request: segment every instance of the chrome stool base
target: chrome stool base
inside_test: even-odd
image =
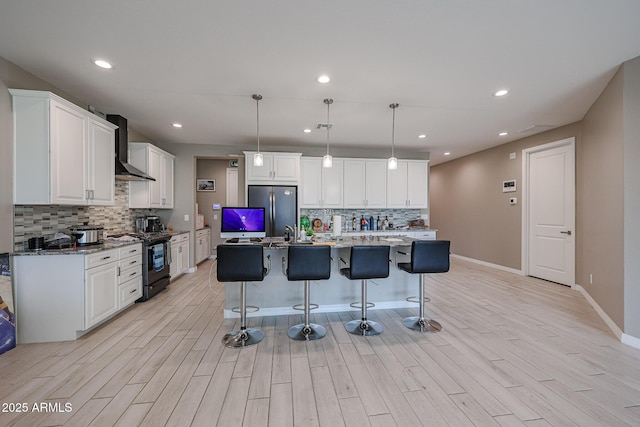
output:
[[[326,328],[318,324],[311,323],[307,325],[303,324],[295,325],[288,329],[288,337],[295,340],[299,340],[303,341],[310,340],[314,340],[322,338],[327,334]]]
[[[346,323],[345,327],[348,332],[355,335],[364,336],[372,336],[377,335],[382,333],[384,329],[382,325],[374,321],[368,320],[353,320]]]
[[[413,317],[408,317],[403,320],[403,324],[408,328],[417,331],[422,332],[433,333],[441,331],[442,327],[439,322],[434,320],[415,316]]]
[[[257,344],[264,339],[264,333],[257,329],[252,328],[248,328],[243,330],[244,329],[235,330],[229,333],[224,335],[222,341],[225,347],[234,348],[241,348],[246,347]]]

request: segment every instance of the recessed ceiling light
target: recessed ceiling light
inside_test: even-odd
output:
[[[310,133],[311,131],[311,129],[307,129],[309,128],[305,129],[302,131],[305,133]]]
[[[173,123],[172,126],[176,128],[182,128],[182,124],[180,123]]]
[[[452,153],[448,152],[445,152],[444,155],[446,156],[448,156]]]
[[[111,69],[113,68],[112,64],[105,60],[101,59],[94,59],[93,62],[95,65],[101,68],[106,69]]]
[[[417,136],[419,137],[418,138],[422,139],[426,138],[427,135],[425,134],[421,134]]]
[[[327,75],[322,75],[318,77],[317,81],[320,83],[328,83],[330,81],[330,77]]]
[[[504,89],[500,90],[499,90],[494,93],[494,96],[499,97],[501,97],[506,95],[510,92],[508,90]]]
[[[508,135],[508,132],[501,132],[497,135],[501,136],[505,136]]]

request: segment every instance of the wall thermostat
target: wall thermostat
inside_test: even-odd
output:
[[[502,190],[504,192],[515,192],[516,190],[516,180],[510,180],[506,181],[503,181],[503,185]]]

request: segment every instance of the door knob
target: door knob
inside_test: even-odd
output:
[[[559,233],[564,234],[570,235],[572,234],[571,230],[567,230],[569,231],[562,231]]]

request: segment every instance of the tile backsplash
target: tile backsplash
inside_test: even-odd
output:
[[[75,206],[53,205],[14,205],[14,251],[25,250],[29,238],[41,236],[46,238],[59,231],[64,232],[69,227],[87,222],[93,225],[103,226],[108,234],[128,232],[134,231],[135,218],[140,216],[157,215],[157,211],[153,209],[132,209],[128,207],[129,202],[128,181],[116,180],[115,189],[115,206]]]
[[[382,208],[378,209],[300,209],[300,215],[306,215],[312,220],[317,217],[325,223],[330,215],[342,215],[344,227],[347,227],[350,222],[354,213],[359,224],[361,216],[368,218],[372,215],[376,220],[379,216],[381,220],[387,217],[390,223],[395,227],[400,227],[407,226],[410,220],[421,218],[421,209],[385,209]]]

